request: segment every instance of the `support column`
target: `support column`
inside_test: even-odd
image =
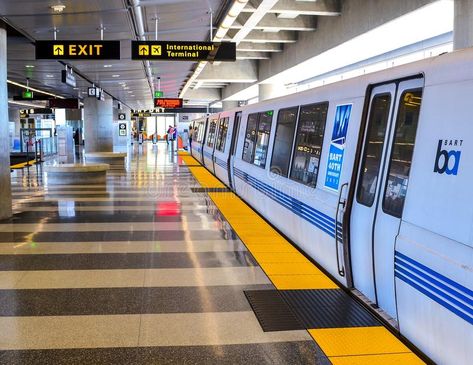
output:
[[[236,108],[238,107],[238,101],[222,101],[222,108],[224,111]]]
[[[4,25],[0,20],[0,219],[11,217],[12,213],[11,183],[10,168],[10,152],[8,106],[7,73],[7,33]]]
[[[275,98],[284,95],[285,91],[286,90],[284,85],[274,84],[259,84],[259,100],[260,102],[266,100]]]
[[[100,101],[95,98],[89,97],[84,99],[84,123],[85,145],[85,152],[113,152],[113,100],[107,97],[104,101]]]
[[[454,42],[453,46],[455,50],[457,49],[468,48],[473,46],[473,2],[470,0],[455,0],[454,5]]]

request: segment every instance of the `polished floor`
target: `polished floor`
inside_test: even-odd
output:
[[[175,154],[167,153],[166,144],[136,146],[130,153],[130,164],[127,172],[109,172],[106,185],[50,186],[43,177],[40,165],[12,172],[14,218],[0,223],[0,364],[330,364],[306,330],[263,332],[244,294],[244,290],[272,290],[274,286],[242,243],[207,194],[196,189],[200,187],[188,167],[179,165]]]

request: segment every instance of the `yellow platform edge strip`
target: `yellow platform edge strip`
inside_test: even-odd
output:
[[[280,290],[328,289],[339,289],[338,285],[334,282],[303,255],[250,207],[233,193],[209,193],[208,195],[232,227],[276,288]],[[338,328],[320,329],[307,329],[311,336],[329,358],[334,365],[368,365],[381,364],[386,365],[425,364],[397,338],[384,327],[373,327]],[[221,187],[207,185],[215,179],[218,183],[223,184],[205,169],[188,167],[196,179],[203,187]],[[183,154],[179,157],[192,157],[183,159],[186,164],[201,164],[191,156],[184,156]],[[288,249],[286,245],[292,247],[294,251]]]
[[[19,169],[23,168],[27,166],[27,163],[25,162],[17,164],[13,165],[10,165],[10,168],[13,169]],[[36,162],[36,160],[30,160],[29,163],[31,165],[35,164]]]

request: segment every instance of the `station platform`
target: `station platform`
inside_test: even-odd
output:
[[[169,153],[165,144],[134,146],[127,171],[109,171],[106,185],[48,186],[42,175],[42,165],[13,172],[14,217],[0,224],[0,364],[368,364],[420,364],[425,363],[360,304],[352,298],[255,212],[187,153]]]

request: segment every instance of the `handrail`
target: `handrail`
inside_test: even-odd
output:
[[[345,187],[348,187],[348,183],[344,183],[341,187],[338,199],[336,211],[335,224],[335,235],[336,251],[337,267],[339,275],[343,277],[345,276],[345,269],[339,254],[339,244],[341,244],[343,250],[343,241],[341,242],[339,241],[338,236],[339,219],[340,207],[341,205],[344,209],[345,208],[346,202],[346,200],[342,200],[343,191]]]

